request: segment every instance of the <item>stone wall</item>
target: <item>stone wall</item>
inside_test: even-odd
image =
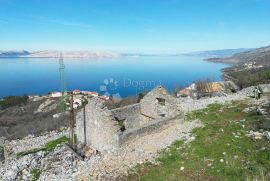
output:
[[[92,98],[88,100],[88,104],[77,113],[76,118],[76,133],[78,142],[84,144],[100,151],[116,149],[129,140],[140,137],[144,135],[159,129],[166,125],[174,123],[181,124],[183,121],[183,112],[177,108],[177,104],[174,97],[170,96],[165,89],[161,87],[157,87],[157,88],[148,93],[141,101],[141,103],[110,110],[104,105],[105,101],[97,97]],[[162,99],[160,104],[159,99]]]
[[[181,113],[180,109],[177,106],[177,104],[174,97],[168,94],[168,92],[164,88],[159,86],[154,89],[146,95],[144,97],[141,101],[140,103],[141,105],[141,113],[146,116],[150,117],[154,119],[159,119],[165,117],[170,117]]]
[[[127,129],[131,129],[140,126],[140,119],[141,121],[140,114],[140,104],[133,104],[135,105],[131,105],[115,109],[111,110],[113,116],[119,120],[124,120],[125,128]]]
[[[269,93],[270,91],[270,84],[260,84],[259,87],[261,88],[264,93]]]
[[[96,149],[101,150],[108,150],[115,149],[119,147],[119,138],[120,130],[118,124],[115,120],[111,112],[104,105],[104,100],[97,97],[93,97],[85,107],[85,126],[86,134],[84,131],[84,118],[83,114],[84,110],[83,109],[77,114],[76,118],[77,130],[77,134],[78,142],[84,143],[84,134],[85,134],[86,138],[86,144]]]
[[[177,117],[164,118],[156,121],[152,121],[148,123],[150,124],[145,124],[140,127],[128,130],[124,132],[120,136],[119,142],[120,146],[128,141],[151,133],[159,130],[169,125],[170,124],[181,124],[184,122],[184,118],[182,114],[180,115],[175,116]]]

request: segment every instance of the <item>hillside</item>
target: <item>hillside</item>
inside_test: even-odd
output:
[[[241,49],[230,49],[218,50],[202,51],[187,53],[184,55],[191,56],[198,56],[206,58],[224,58],[233,56],[234,54],[248,51],[253,50],[251,49],[239,48]]]
[[[0,49],[0,58],[3,57],[14,57],[27,56],[31,53],[29,52],[24,50],[20,51],[1,51]]]
[[[209,59],[206,61],[219,62],[228,63],[233,65],[233,66],[223,69],[223,76],[225,80],[231,80],[235,82],[240,88],[243,88],[249,86],[261,84],[270,82],[270,46],[266,46],[268,47],[264,47],[249,51],[237,54],[229,58],[223,59]]]
[[[56,51],[47,51],[49,50],[41,51],[28,51],[22,50],[24,51],[0,51],[0,58],[55,58],[59,57],[59,54],[62,53],[64,58],[114,58],[119,56],[119,54],[111,52],[97,51],[62,51],[64,52]]]
[[[256,64],[270,65],[270,46],[266,46],[268,47],[264,47],[247,51],[239,53],[237,53],[234,55],[230,57],[226,58],[212,58],[206,59],[207,61],[216,62],[226,63],[233,64],[240,64],[244,62],[256,62]]]
[[[88,154],[82,159],[66,145],[70,133],[68,128],[64,128],[59,131],[46,132],[38,136],[30,135],[21,139],[7,140],[2,140],[5,149],[8,154],[5,163],[0,164],[0,180],[99,180],[172,180],[197,180],[198,176],[203,180],[239,180],[269,180],[270,156],[270,147],[268,137],[263,135],[269,132],[269,94],[264,94],[259,101],[246,97],[252,93],[253,86],[233,94],[228,94],[227,96],[206,98],[195,100],[185,97],[177,98],[178,106],[185,112],[185,121],[181,124],[168,125],[153,134],[147,134],[141,138],[136,138],[119,149],[111,151],[97,151],[92,148],[85,148],[84,152]],[[35,97],[39,100],[28,103],[33,104],[28,112],[38,105],[43,105],[47,97]],[[260,115],[256,113],[256,109],[259,104]],[[47,125],[42,122],[42,126]]]

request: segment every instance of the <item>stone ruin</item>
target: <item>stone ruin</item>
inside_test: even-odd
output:
[[[178,107],[175,98],[169,94],[163,87],[159,86],[154,89],[143,97],[139,103],[123,107],[110,110],[104,105],[105,101],[97,97],[89,99],[87,105],[76,114],[76,131],[78,143],[95,149],[101,151],[118,149],[123,144],[130,140],[143,136],[161,128],[169,124],[181,124],[184,120],[183,112]]]

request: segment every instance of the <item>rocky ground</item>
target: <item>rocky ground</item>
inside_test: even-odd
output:
[[[185,111],[183,112],[187,112],[200,109],[205,108],[207,105],[216,103],[220,104],[224,104],[230,102],[230,101],[234,101],[246,99],[248,98],[248,96],[252,95],[252,91],[254,90],[254,87],[249,87],[247,88],[242,90],[236,93],[232,94],[224,94],[223,96],[219,97],[203,98],[196,100],[193,99],[188,97],[182,97],[178,98],[178,102],[180,107]]]
[[[3,110],[0,109],[0,137],[3,136],[10,140],[16,139],[20,139],[30,134],[33,135],[40,135],[40,133],[46,132],[54,130],[59,130],[63,127],[67,126],[70,124],[65,120],[68,119],[68,114],[62,113],[64,114],[59,114],[59,111],[57,107],[59,102],[58,98],[52,98],[48,95],[40,96],[30,97],[27,103],[22,105],[13,106]]]
[[[190,133],[193,128],[203,126],[197,119],[191,122],[185,122],[181,125],[172,125],[161,130],[159,130],[152,134],[125,144],[122,148],[114,152],[105,152],[96,154],[82,161],[74,156],[71,151],[64,146],[60,145],[50,152],[41,151],[17,158],[16,153],[27,150],[41,147],[48,142],[64,135],[68,135],[68,130],[65,130],[58,132],[53,131],[37,137],[29,136],[19,140],[6,141],[5,146],[9,156],[4,164],[0,166],[0,180],[16,180],[20,179],[25,180],[32,180],[40,174],[39,180],[108,180],[115,180],[126,175],[129,170],[139,163],[142,163],[148,161],[154,162],[154,159],[161,150],[167,147],[177,140],[183,140],[187,142],[197,139],[192,135]],[[206,98],[198,100],[194,100],[190,98],[178,98],[179,105],[186,112],[203,108],[212,103],[219,103],[223,104],[230,101],[246,99],[248,94],[252,91],[252,87],[241,91],[235,94],[220,97]]]

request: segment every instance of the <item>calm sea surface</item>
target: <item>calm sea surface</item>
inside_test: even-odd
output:
[[[176,86],[184,86],[188,85],[194,81],[199,79],[208,77],[214,80],[222,80],[220,69],[227,67],[225,64],[213,63],[203,61],[202,58],[196,57],[174,56],[145,56],[143,57],[123,57],[115,59],[102,59],[98,60],[78,59],[64,59],[65,69],[65,82],[67,90],[79,89],[82,90],[96,91],[103,94],[112,95],[117,95],[123,97],[136,94],[146,89],[150,89],[160,84],[172,92]],[[34,94],[45,94],[52,91],[59,91],[60,87],[59,64],[58,59],[38,58],[5,58],[0,60],[0,97],[13,95]]]

